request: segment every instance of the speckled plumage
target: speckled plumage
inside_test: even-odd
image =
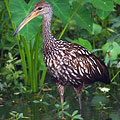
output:
[[[31,20],[39,15],[42,15],[43,17],[42,29],[43,41],[43,50],[45,63],[47,68],[51,74],[55,79],[55,82],[58,90],[60,94],[61,102],[62,104],[64,100],[64,85],[72,85],[78,96],[79,102],[79,106],[81,111],[81,105],[80,94],[82,90],[82,86],[83,87],[90,84],[95,82],[98,81],[105,83],[110,83],[108,71],[104,63],[93,54],[88,51],[83,47],[76,44],[61,40],[58,40],[54,38],[51,34],[50,28],[52,15],[52,9],[51,5],[48,2],[44,1],[40,1],[42,2],[38,2],[34,7],[33,10],[23,21],[18,27],[16,30],[13,35],[14,36]]]
[[[108,71],[104,63],[93,54],[91,53],[83,47],[73,43],[67,42],[62,40],[58,40],[54,38],[51,34],[50,28],[52,15],[52,7],[50,6],[48,7],[49,11],[48,10],[47,14],[42,14],[43,16],[42,32],[43,34],[43,50],[45,63],[47,68],[51,74],[55,79],[54,79],[58,90],[60,94],[61,102],[62,104],[64,100],[64,85],[72,85],[78,96],[78,97],[80,112],[81,114],[81,101],[80,97],[82,89],[85,86],[95,82],[98,81],[105,83],[110,83]],[[41,7],[41,2],[39,2],[39,7]],[[45,4],[50,4],[46,2],[45,2]]]
[[[56,82],[58,82],[63,85],[70,84],[74,86],[75,87],[77,87],[82,84],[88,84],[92,83],[96,81],[100,81],[105,83],[109,83],[108,78],[108,73],[106,68],[103,62],[101,61],[94,55],[81,46],[80,46],[76,44],[70,43],[60,40],[54,40],[54,42],[52,42],[54,45],[53,49],[49,51],[49,53],[48,54],[44,54],[44,57],[46,65],[51,74],[56,78]]]

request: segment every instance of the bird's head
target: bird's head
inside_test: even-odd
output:
[[[41,15],[46,15],[50,14],[50,13],[52,9],[49,3],[45,1],[41,1],[36,4],[35,5],[33,9],[34,12],[36,12],[36,14]]]
[[[51,15],[52,13],[52,8],[48,2],[44,1],[41,1],[36,4],[35,5],[32,12],[26,17],[18,27],[14,33],[13,34],[13,38],[26,24],[34,18],[40,15],[47,16]]]

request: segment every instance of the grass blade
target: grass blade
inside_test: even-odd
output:
[[[31,56],[29,48],[27,44],[27,43],[23,37],[22,38],[22,42],[24,46],[25,51],[27,59],[28,67],[28,72],[29,76],[28,79],[29,79],[28,83],[31,84],[32,80],[32,71],[31,60]]]

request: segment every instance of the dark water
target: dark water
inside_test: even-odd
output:
[[[48,91],[43,92],[38,94],[27,94],[17,95],[13,97],[5,97],[0,103],[0,120],[18,120],[11,117],[14,117],[10,115],[10,112],[15,111],[18,113],[23,113],[24,117],[26,117],[26,119],[24,118],[19,119],[21,120],[25,119],[26,120],[57,120],[58,118],[58,111],[56,107],[55,108],[55,104],[60,104],[59,95],[55,88],[54,90]],[[95,93],[96,89],[91,87],[91,88],[87,90],[89,91],[87,94],[87,91],[83,91],[82,96],[82,108],[83,108],[82,112],[82,116],[83,120],[120,120],[120,91],[115,90],[116,94],[112,95],[103,94],[103,92]],[[65,91],[65,100],[70,107],[66,110],[67,112],[71,114],[73,111],[78,110],[78,100],[76,95],[72,88],[73,87],[67,87],[67,88]],[[66,117],[66,120],[72,120],[68,117]]]

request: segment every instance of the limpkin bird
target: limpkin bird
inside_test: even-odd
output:
[[[50,73],[55,79],[55,81],[58,91],[60,94],[61,103],[65,102],[64,101],[64,86],[67,85],[72,85],[78,96],[79,106],[81,111],[81,104],[80,95],[83,87],[87,85],[91,84],[97,81],[98,81],[108,84],[106,83],[110,83],[109,76],[107,68],[103,62],[92,53],[90,52],[85,48],[79,45],[72,43],[66,41],[60,40],[55,39],[51,34],[50,28],[51,24],[51,20],[53,12],[52,9],[51,5],[48,2],[44,1],[40,1],[34,6],[33,10],[23,21],[18,27],[14,33],[13,36],[15,36],[29,21],[38,16],[41,15],[43,16],[42,28],[43,42],[43,47],[44,59],[46,66]]]

